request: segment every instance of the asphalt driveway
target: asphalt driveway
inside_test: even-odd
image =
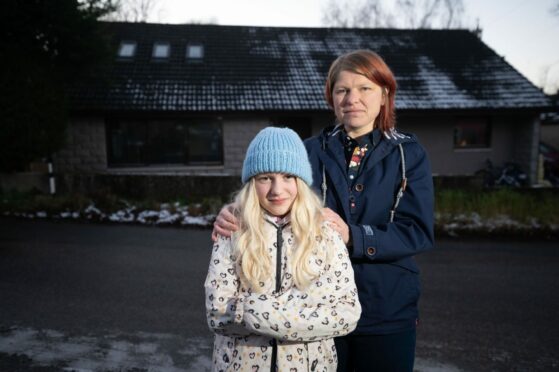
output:
[[[212,337],[205,323],[203,285],[210,253],[209,230],[97,224],[0,218],[0,371],[209,371]],[[422,319],[418,330],[417,371],[542,371],[559,370],[559,296],[556,289],[559,275],[559,248],[555,242],[524,242],[439,240],[435,250],[418,258],[423,280]]]

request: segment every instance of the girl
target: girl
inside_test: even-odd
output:
[[[220,236],[214,245],[205,286],[207,318],[210,329],[216,333],[213,354],[213,371],[336,371],[337,358],[333,337],[347,334],[355,328],[361,312],[353,272],[346,248],[339,234],[326,225],[322,219],[320,199],[311,191],[312,173],[304,145],[296,133],[290,129],[269,127],[261,131],[249,145],[242,171],[243,186],[236,197],[234,214],[239,222],[239,230],[229,238]]]

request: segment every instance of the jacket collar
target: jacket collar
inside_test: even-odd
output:
[[[326,127],[319,137],[322,151],[318,151],[318,155],[330,178],[338,196],[342,201],[349,200],[349,196],[347,167],[343,144],[337,137],[341,129],[341,125]],[[389,154],[395,147],[402,143],[411,142],[416,142],[414,135],[401,133],[394,129],[386,133],[382,133],[382,139],[366,158],[363,167],[363,172],[373,167]],[[346,220],[350,220],[349,203],[341,203]],[[328,171],[335,167],[339,167],[339,171]]]
[[[393,128],[386,132],[380,132],[384,140],[379,142],[390,142],[394,146],[395,146],[401,143],[410,142],[416,142],[416,138],[411,134],[400,132]],[[337,124],[335,125],[329,126],[323,129],[320,135],[321,141],[325,140],[329,145],[331,140],[337,136],[343,129],[342,124]]]
[[[283,228],[291,222],[290,213],[289,213],[285,216],[282,218],[274,216],[268,213],[267,211],[263,210],[263,212],[264,220],[277,228],[279,227]]]

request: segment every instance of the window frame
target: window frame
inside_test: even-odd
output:
[[[490,117],[482,116],[461,116],[455,118],[453,132],[453,149],[458,151],[463,150],[488,150],[492,148],[492,122]],[[466,143],[462,145],[459,144],[460,140],[467,141],[468,134],[468,130],[475,135],[475,131],[483,131],[483,137],[480,141],[476,141],[470,144]],[[480,126],[480,128],[476,130],[475,126]],[[466,133],[459,134],[459,130]],[[481,128],[482,125],[485,128]]]
[[[161,41],[157,41],[153,43],[151,59],[158,61],[170,60],[169,59],[171,55],[171,45],[169,42]],[[163,55],[157,55],[156,53],[159,47],[160,48],[164,48],[162,47],[166,47],[166,55],[162,56]]]
[[[108,169],[141,169],[180,168],[220,167],[224,166],[225,151],[224,146],[224,133],[223,122],[220,117],[203,117],[170,119],[172,118],[146,118],[134,117],[132,118],[112,118],[107,120],[105,126],[105,137],[107,161],[107,165]],[[174,125],[180,124],[185,126],[186,131],[199,125],[206,126],[210,124],[217,125],[220,137],[217,141],[218,148],[219,153],[218,160],[188,160],[184,162],[155,162],[151,160],[158,157],[154,152],[157,143],[154,139],[153,135],[155,131],[150,133],[149,128],[161,124]],[[138,157],[146,159],[145,161],[132,162],[120,161],[115,158],[115,148],[113,144],[113,140],[117,125],[130,125],[141,126],[139,131],[143,140],[142,148]],[[193,155],[189,152],[192,147],[191,143],[199,143],[200,139],[191,137],[191,133],[186,133],[185,145],[181,148],[183,155],[188,159]]]
[[[122,40],[119,46],[117,53],[117,58],[126,60],[133,59],[136,55],[137,51],[137,47],[138,45],[136,41],[128,40]],[[122,55],[123,50],[126,46],[131,47],[132,47],[132,51],[130,55]]]
[[[188,61],[201,61],[204,59],[205,51],[204,45],[201,43],[190,43],[188,44],[187,44],[185,56]],[[196,50],[193,48],[199,48],[200,53],[199,56],[193,56],[190,51]]]

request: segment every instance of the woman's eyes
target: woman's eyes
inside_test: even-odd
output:
[[[347,94],[349,91],[349,89],[343,88],[339,88],[334,91],[335,94]],[[373,88],[368,86],[364,86],[359,88],[360,91],[371,91],[372,89]]]

